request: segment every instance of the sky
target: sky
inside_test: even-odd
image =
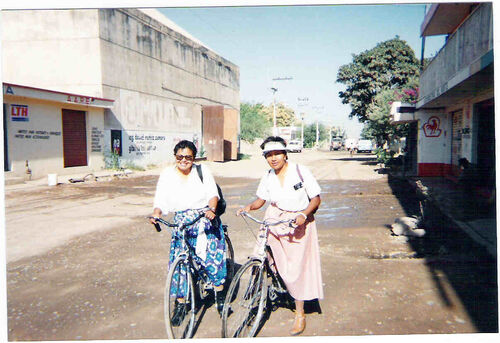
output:
[[[304,113],[304,121],[309,124],[318,120],[328,126],[340,126],[346,129],[348,137],[357,138],[362,127],[356,118],[349,120],[350,106],[342,103],[338,95],[345,87],[335,81],[340,66],[351,63],[353,54],[358,54],[374,47],[379,43],[398,36],[407,42],[414,51],[417,58],[421,58],[421,46],[420,27],[425,14],[425,3],[414,4],[322,5],[318,6],[308,5],[287,6],[184,8],[157,8],[167,17],[218,54],[240,67],[240,100],[244,102],[270,104],[274,101],[271,87],[279,89],[275,94],[276,102],[283,102],[298,113]],[[425,57],[435,55],[444,44],[444,36],[426,37]],[[276,78],[292,78],[287,80],[272,81]]]

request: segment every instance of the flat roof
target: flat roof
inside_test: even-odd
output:
[[[114,104],[114,100],[85,95],[71,93],[28,86],[9,83],[3,83],[3,92],[4,96],[18,96],[36,99],[46,100],[70,104],[106,108],[111,108]]]

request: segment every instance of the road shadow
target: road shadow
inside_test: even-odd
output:
[[[368,155],[364,157],[363,156],[353,157],[337,158],[333,158],[329,160],[336,161],[352,161],[363,162],[360,164],[365,165],[376,165],[378,164],[377,160],[375,156],[373,156],[373,157]]]
[[[422,237],[409,237],[408,244],[416,253],[415,257],[424,259],[430,275],[434,282],[444,304],[451,308],[459,305],[452,302],[448,285],[452,287],[453,291],[458,297],[478,331],[482,333],[498,333],[498,298],[497,259],[489,254],[486,249],[478,244],[458,227],[434,205],[422,200],[424,222],[422,226],[427,233]],[[407,216],[421,216],[420,201],[416,193],[406,180],[389,175],[388,181],[393,193],[399,201]]]

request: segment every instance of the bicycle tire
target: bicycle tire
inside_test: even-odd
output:
[[[222,337],[253,337],[257,331],[263,315],[263,311],[267,298],[267,271],[265,270],[263,262],[257,259],[253,259],[248,261],[239,269],[231,283],[226,297],[222,315]]]
[[[191,338],[195,322],[195,312],[196,304],[193,280],[188,260],[186,256],[179,256],[174,260],[169,269],[166,282],[164,297],[164,316],[167,335],[169,339]],[[172,322],[174,315],[175,305],[178,300],[178,295],[179,287],[176,286],[181,278],[185,278],[183,280],[186,284],[185,296],[183,298],[186,305],[183,318],[178,325]],[[177,294],[173,291],[177,288]]]
[[[228,281],[231,281],[234,275],[234,251],[232,243],[229,237],[226,232],[224,235],[226,247],[226,268],[227,272],[226,279],[226,285]]]

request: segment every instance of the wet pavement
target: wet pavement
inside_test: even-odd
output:
[[[498,332],[498,293],[496,260],[442,216],[436,215],[436,220],[429,223],[424,237],[404,240],[391,234],[390,227],[396,217],[420,214],[418,198],[405,181],[388,177],[372,181],[321,180],[322,204],[316,215],[318,225],[325,296],[321,301],[307,303],[307,328],[302,336],[330,336]],[[10,193],[6,195],[6,215],[10,223],[20,212],[19,203],[27,204],[33,208],[33,214],[52,218],[58,211],[71,209],[74,219],[91,221],[87,213],[70,204],[94,204],[108,223],[107,229],[80,235],[45,252],[12,261],[7,266],[8,340],[157,339],[166,337],[163,321],[163,289],[166,276],[169,236],[167,232],[158,233],[144,220],[150,209],[157,176],[145,176],[99,183],[86,183],[43,188],[34,192],[27,190]],[[258,183],[257,179],[217,177],[229,206],[222,220],[228,225],[237,264],[242,265],[254,247],[252,232],[255,228],[234,215],[237,208],[251,201]],[[259,337],[286,337],[292,324],[293,313],[288,308],[277,308],[269,312],[267,319],[259,333]],[[220,338],[220,320],[213,306],[208,305],[195,334],[196,338]],[[129,214],[128,221],[117,222],[117,208],[124,208]],[[105,207],[106,201],[112,201],[111,208]],[[71,222],[67,222],[66,229],[71,231]],[[55,225],[64,225],[54,220]]]

